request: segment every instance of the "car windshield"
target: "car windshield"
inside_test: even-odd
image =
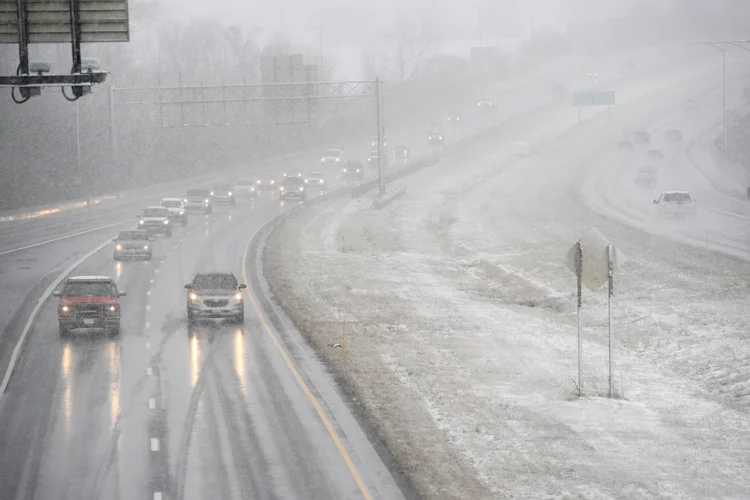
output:
[[[69,281],[64,288],[62,295],[68,297],[91,296],[115,296],[117,292],[115,286],[112,282],[102,281],[82,281],[77,280],[73,281]]]
[[[205,189],[191,189],[186,192],[187,197],[206,197],[210,195],[209,191]]]
[[[237,288],[237,282],[234,275],[212,274],[210,275],[197,275],[193,284],[193,289],[225,289],[229,290]]]
[[[665,193],[663,199],[664,202],[672,203],[673,202],[688,202],[693,201],[689,193],[674,192],[676,193]]]
[[[285,180],[284,184],[288,186],[297,186],[301,184],[302,183],[302,179],[298,177],[290,177],[286,179]]]
[[[169,208],[179,208],[182,206],[182,202],[179,200],[162,200],[162,206]]]
[[[340,157],[341,153],[340,151],[336,150],[327,150],[324,152],[324,156],[331,157]]]
[[[237,182],[238,187],[239,186],[246,186],[253,185],[254,183],[254,181],[246,180],[241,180]]]
[[[143,217],[168,217],[169,213],[166,208],[158,207],[152,207],[143,209]]]
[[[323,176],[324,175],[320,172],[310,172],[308,175],[309,178],[322,178]]]
[[[124,231],[120,232],[117,239],[125,241],[148,241],[148,234],[144,231]]]
[[[226,184],[218,184],[220,185],[215,185],[213,189],[216,192],[224,192],[229,191],[231,190],[231,186]]]

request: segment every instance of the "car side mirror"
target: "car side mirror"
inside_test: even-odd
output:
[[[148,238],[150,242],[151,241],[155,241],[156,239],[156,238],[152,236]]]
[[[61,292],[59,291],[53,291],[53,296],[56,297],[61,297]]]
[[[239,284],[238,288],[241,289],[246,289],[247,287],[247,285],[245,284]]]
[[[112,241],[115,242],[117,241],[117,238],[113,238]]]
[[[127,292],[123,291],[120,291],[118,294],[119,297],[123,297],[127,295]]]
[[[192,285],[191,284],[187,284],[183,287],[186,289],[192,289]]]
[[[660,202],[656,199],[654,199],[653,202],[653,204],[657,204]]]

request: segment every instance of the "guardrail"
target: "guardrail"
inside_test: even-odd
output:
[[[391,201],[402,195],[406,193],[406,186],[403,186],[393,191],[382,196],[378,197],[373,200],[373,208],[380,209],[387,205]]]
[[[421,169],[436,165],[439,161],[441,157],[434,155],[428,155],[404,166],[386,173],[385,178],[385,184],[389,183],[409,175]],[[379,186],[379,179],[377,178],[357,184],[351,188],[351,198],[357,198],[369,191]]]

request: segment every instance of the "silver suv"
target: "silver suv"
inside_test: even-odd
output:
[[[244,323],[244,300],[242,290],[246,288],[246,284],[239,284],[234,274],[221,272],[198,273],[191,283],[186,285],[187,293],[187,312],[188,322],[192,324],[199,319],[228,318],[236,323]]]

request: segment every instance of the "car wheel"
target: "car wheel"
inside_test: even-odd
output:
[[[171,230],[169,231],[165,234],[167,236],[165,237],[170,237],[172,236],[172,232]]]
[[[212,214],[212,208],[210,208],[206,210],[206,214],[208,215]]]
[[[63,338],[67,337],[69,334],[69,330],[61,321],[59,324],[59,335],[62,339]]]
[[[114,255],[114,260],[116,261],[120,261],[121,259],[118,255]]]
[[[243,324],[244,322],[244,313],[245,312],[241,313],[234,318],[234,323],[237,324]]]
[[[152,260],[152,254],[148,254],[145,258],[145,260],[149,261]]]
[[[109,334],[112,336],[118,336],[120,333],[120,325],[119,323],[115,326],[110,328],[109,330]]]
[[[195,320],[194,316],[191,310],[189,308],[187,311],[187,316],[188,322],[190,325],[194,324]]]

